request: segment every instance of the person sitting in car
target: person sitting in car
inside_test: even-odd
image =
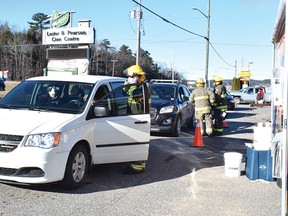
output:
[[[59,104],[59,97],[58,93],[57,88],[56,86],[51,86],[53,87],[48,87],[48,97],[46,101],[46,105],[47,103],[52,105],[53,106],[58,106]]]

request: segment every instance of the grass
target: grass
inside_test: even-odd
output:
[[[0,98],[1,98],[5,95],[19,83],[20,82],[11,82],[7,81],[5,82],[6,88],[5,86],[5,91],[0,91]]]

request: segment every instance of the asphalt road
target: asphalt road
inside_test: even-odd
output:
[[[270,107],[252,108],[247,105],[239,105],[235,111],[230,111],[227,121],[228,125],[222,137],[203,137],[204,148],[192,147],[194,131],[185,129],[178,138],[170,137],[163,135],[151,136],[150,154],[146,172],[142,174],[132,175],[124,175],[123,171],[127,164],[112,164],[95,166],[92,170],[85,185],[77,190],[67,191],[57,185],[50,185],[34,187],[0,184],[0,216],[31,215],[73,215],[126,216],[131,215],[172,216],[176,215],[187,216],[195,215],[199,216],[216,215],[226,216],[273,215],[280,215],[281,209],[281,191],[275,182],[257,181],[251,181],[245,175],[245,160],[246,148],[245,143],[253,143],[253,126],[258,122],[264,122],[270,119]],[[226,177],[224,171],[224,153],[230,151],[243,153],[242,173],[240,177]]]

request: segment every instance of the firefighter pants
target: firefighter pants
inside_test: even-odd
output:
[[[214,126],[214,131],[221,133],[223,132],[223,122],[222,111],[218,109],[215,109],[214,112],[214,117],[215,121]]]
[[[206,130],[206,134],[211,135],[213,131],[212,126],[212,117],[210,113],[196,113],[195,117],[197,118],[195,119],[199,119],[200,127],[202,136],[204,133],[204,127],[203,120],[205,120]]]

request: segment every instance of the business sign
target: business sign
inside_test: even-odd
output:
[[[78,74],[79,75],[87,75],[88,73],[89,60],[87,59],[62,59],[64,60],[56,59],[51,59],[53,60],[49,60],[47,67],[48,71],[48,75],[65,75],[69,74],[74,75]]]
[[[240,81],[249,81],[251,79],[248,77],[240,77]]]
[[[252,73],[249,71],[241,71],[239,74],[240,77],[248,77],[252,76]]]
[[[53,11],[53,13],[51,17],[51,26],[56,27],[62,27],[68,25],[70,20],[70,13],[69,11],[60,13],[56,11]]]
[[[95,43],[95,29],[93,28],[86,28],[83,27],[79,28],[52,28],[43,30],[42,43],[44,45],[52,45],[71,44],[90,44]]]
[[[7,70],[3,70],[5,71],[0,71],[0,78],[8,79],[8,75],[9,71]]]

